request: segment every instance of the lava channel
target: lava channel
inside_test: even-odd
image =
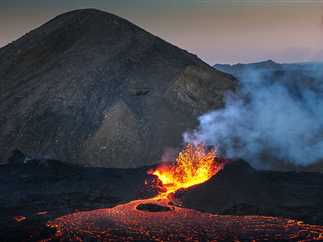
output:
[[[49,226],[57,229],[55,237],[48,241],[135,241],[272,241],[276,240],[281,241],[306,241],[323,240],[323,226],[306,225],[299,221],[284,218],[257,216],[240,216],[218,215],[200,212],[195,210],[171,206],[168,199],[162,199],[158,200],[154,199],[137,200],[108,209],[102,209],[86,212],[79,212],[61,217],[49,223]],[[136,209],[138,205],[147,203],[155,203],[165,206],[170,206],[171,210],[164,212],[149,212]]]
[[[78,212],[61,217],[49,222],[48,226],[56,229],[55,236],[45,241],[163,241],[288,241],[304,241],[323,240],[323,226],[308,225],[298,221],[285,218],[258,216],[234,216],[205,213],[195,210],[174,206],[170,194],[179,189],[186,188],[204,182],[214,175],[221,169],[223,164],[217,162],[215,151],[209,151],[202,146],[195,146],[189,145],[179,155],[175,164],[158,167],[150,173],[159,177],[165,187],[159,195],[153,198],[141,200],[137,200],[111,208],[101,209],[85,212]],[[152,209],[145,210],[139,209],[139,207]]]

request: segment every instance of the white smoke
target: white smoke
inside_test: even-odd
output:
[[[231,93],[227,93],[225,99],[225,108],[220,110],[210,112],[199,117],[199,127],[194,131],[183,134],[185,142],[202,142],[208,145],[216,146],[222,154],[229,158],[242,158],[247,160],[257,167],[262,168],[268,168],[268,164],[274,162],[286,161],[291,162],[297,165],[307,165],[323,159],[323,82],[322,75],[318,75],[318,70],[314,70],[312,65],[311,70],[318,76],[313,76],[314,81],[310,85],[304,81],[292,84],[293,88],[290,87],[290,83],[271,80],[275,77],[265,78],[262,72],[258,70],[250,70],[240,78],[241,84],[241,91],[235,94]]]

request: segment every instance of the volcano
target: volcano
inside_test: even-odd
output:
[[[138,27],[126,20],[112,14],[92,9],[84,9],[66,13],[59,16],[8,45],[0,49],[0,112],[4,115],[0,115],[0,160],[6,160],[13,149],[18,149],[35,158],[45,158],[72,162],[86,166],[107,167],[138,167],[160,159],[165,147],[180,147],[182,132],[195,127],[198,115],[208,110],[221,107],[223,103],[223,93],[228,90],[235,90],[238,82],[230,75],[213,69],[194,55],[172,45]]]
[[[230,241],[234,240],[245,241],[306,241],[321,240],[323,233],[323,217],[321,211],[322,198],[320,190],[323,185],[323,175],[319,173],[310,173],[259,171],[255,170],[244,161],[221,161],[213,150],[208,151],[205,147],[188,145],[179,155],[176,162],[134,169],[87,168],[49,160],[33,160],[24,164],[16,163],[0,166],[0,192],[7,195],[0,197],[0,228],[0,241],[162,241]]]
[[[211,148],[197,140],[185,146],[180,153],[183,132],[196,127],[197,118],[201,113],[222,107],[225,92],[236,90],[238,85],[234,77],[210,67],[196,56],[174,46],[149,33],[126,20],[112,14],[92,9],[84,9],[62,14],[0,50],[0,113],[0,150],[0,241],[37,241],[41,242],[74,241],[282,241],[315,241],[323,240],[322,198],[323,174],[313,173],[257,171],[244,161],[233,161],[220,158],[215,147]],[[178,154],[177,158],[156,164],[166,147],[172,147]]]

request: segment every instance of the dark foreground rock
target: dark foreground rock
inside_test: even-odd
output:
[[[157,204],[153,203],[146,203],[144,204],[140,204],[135,208],[138,210],[152,212],[163,212],[170,211],[171,209],[170,207]]]
[[[91,9],[73,11],[59,16],[8,45],[0,49],[0,160],[7,160],[12,150],[19,149],[35,157],[45,157],[49,159],[64,160],[87,166],[125,168],[143,166],[159,159],[166,147],[177,147],[181,145],[183,132],[196,126],[197,116],[205,111],[223,106],[223,95],[225,91],[235,89],[237,83],[233,77],[216,70],[200,60],[196,56],[174,46],[147,32],[124,19],[105,12]]]
[[[142,200],[156,195],[157,191],[148,184],[155,184],[154,177],[146,175],[150,167],[132,169],[86,168],[51,160],[31,160],[26,163],[0,165],[0,241],[33,241],[51,237],[56,231],[45,226],[48,221],[52,221],[61,216],[84,210],[94,210],[100,208],[109,208],[129,202],[134,206],[131,211],[136,210],[141,214],[164,214],[166,218],[168,214],[178,210],[174,205],[166,204],[158,204],[152,199]],[[319,173],[308,173],[257,171],[244,162],[240,161],[228,165],[217,175],[205,183],[176,193],[176,203],[180,200],[181,206],[217,214],[234,215],[267,215],[305,220],[306,223],[323,225],[322,200],[323,175]],[[118,206],[116,207],[127,217],[126,211]],[[185,223],[185,215],[180,222]],[[118,214],[112,213],[120,219]],[[240,220],[238,216],[233,219]],[[259,218],[261,224],[263,218]]]
[[[222,171],[205,183],[176,193],[176,197],[180,200],[183,206],[200,210],[219,214],[252,215],[258,215],[275,216],[299,219],[311,224],[319,224],[323,225],[323,213],[322,209],[323,203],[323,195],[321,191],[323,187],[323,174],[319,173],[262,171],[258,171],[254,169],[247,163],[243,161],[236,161],[224,167],[226,168]]]
[[[57,161],[49,160],[30,160],[29,163],[0,165],[0,242],[25,241],[37,241],[38,239],[45,238],[55,231],[49,229],[45,226],[48,221],[65,214],[81,210],[90,210],[98,208],[102,208],[111,207],[131,200],[153,196],[157,193],[153,189],[144,186],[146,177],[146,170],[149,168],[125,169],[84,168]]]

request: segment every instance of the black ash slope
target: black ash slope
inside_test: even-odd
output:
[[[145,165],[150,161],[159,159],[165,147],[176,147],[180,145],[183,131],[195,127],[197,114],[222,106],[223,91],[236,88],[236,81],[229,75],[215,70],[193,55],[168,43],[136,26],[124,19],[108,13],[91,9],[71,11],[57,17],[0,50],[0,153],[0,159],[6,160],[13,149],[19,149],[33,156],[67,161],[90,166],[121,167],[135,167]]]

